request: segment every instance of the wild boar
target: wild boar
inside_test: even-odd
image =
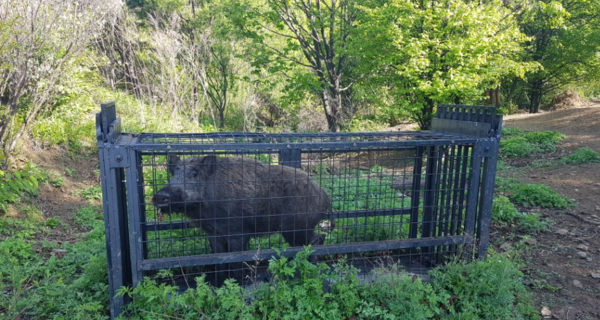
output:
[[[332,210],[331,201],[326,192],[305,172],[295,168],[278,165],[269,165],[249,158],[207,156],[190,158],[182,160],[177,156],[169,156],[168,167],[171,177],[170,181],[154,195],[152,200],[155,206],[164,212],[182,212],[192,220],[192,225],[199,227],[207,234],[213,253],[233,252],[247,250],[249,242],[252,237],[277,233],[281,233],[284,239],[292,246],[302,246],[310,244],[321,245],[325,237],[314,229]]]

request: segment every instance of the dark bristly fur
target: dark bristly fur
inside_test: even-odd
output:
[[[153,197],[153,203],[163,211],[184,213],[193,220],[193,224],[199,227],[207,233],[213,253],[233,252],[246,250],[251,237],[279,232],[291,246],[302,246],[310,244],[323,244],[324,236],[314,232],[315,228],[331,209],[331,201],[325,191],[305,172],[294,168],[276,165],[269,165],[250,159],[234,157],[217,157],[213,156],[197,157],[181,160],[176,156],[170,156],[168,166],[172,177],[168,185],[159,190]]]

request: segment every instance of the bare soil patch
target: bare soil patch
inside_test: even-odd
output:
[[[66,148],[58,146],[45,147],[28,144],[22,148],[14,158],[14,161],[23,163],[32,162],[47,173],[52,178],[61,183],[44,182],[40,184],[39,194],[33,199],[34,203],[41,211],[44,219],[56,218],[63,222],[44,235],[42,239],[59,243],[79,241],[89,230],[83,229],[74,222],[73,216],[76,211],[86,206],[99,205],[99,201],[91,202],[76,194],[76,191],[99,184],[99,173],[98,156],[89,149],[80,153],[69,152]]]
[[[577,204],[576,208],[563,210],[523,209],[538,212],[544,217],[554,221],[549,230],[534,236],[533,240],[529,241],[531,249],[523,253],[528,263],[526,271],[539,310],[546,306],[551,310],[553,319],[600,319],[600,163],[577,165],[566,165],[558,164],[545,167],[533,166],[528,163],[520,163],[518,170],[510,170],[508,174],[524,182],[546,184],[562,195],[573,199]],[[557,159],[581,147],[587,146],[600,153],[600,104],[596,103],[592,107],[560,110],[531,115],[524,114],[505,117],[505,127],[536,131],[547,130],[559,131],[567,136],[559,145],[559,150],[548,157]],[[492,236],[493,241],[497,248],[509,239],[510,235],[502,230],[494,230]]]

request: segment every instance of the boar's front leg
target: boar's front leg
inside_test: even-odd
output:
[[[241,236],[226,236],[217,235],[213,236],[209,236],[209,240],[211,247],[213,253],[225,253],[240,252],[247,249],[250,237],[245,235]],[[222,286],[225,280],[229,278],[233,278],[240,284],[242,284],[244,279],[244,266],[243,262],[225,263],[221,263],[217,262],[215,269],[215,277],[214,286]]]

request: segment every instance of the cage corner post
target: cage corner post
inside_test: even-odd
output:
[[[490,235],[490,229],[492,217],[492,210],[494,195],[496,171],[499,148],[499,139],[492,138],[486,142],[486,146],[484,149],[485,156],[483,158],[482,182],[480,203],[479,205],[480,209],[477,233],[479,240],[479,247],[477,248],[478,258],[484,260],[487,256],[487,250],[489,245]]]
[[[114,145],[121,132],[120,119],[116,118],[115,102],[101,104],[101,112],[96,114],[96,124],[99,161],[102,183],[103,206],[105,225],[105,234],[107,254],[108,279],[109,285],[110,318],[114,319],[120,315],[127,300],[125,297],[116,295],[118,288],[131,285],[131,272],[128,240],[127,205],[126,195],[124,191],[125,175],[125,168],[111,165],[114,160],[118,161],[121,155],[115,153]]]

